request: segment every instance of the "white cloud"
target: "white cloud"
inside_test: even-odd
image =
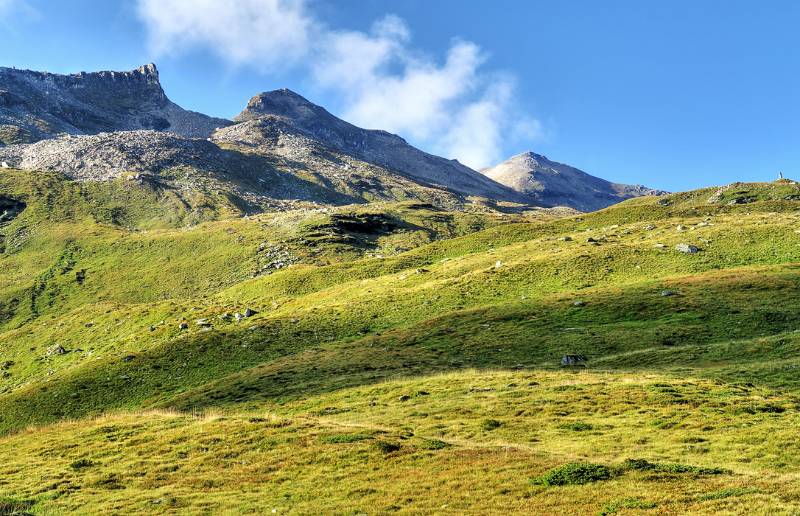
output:
[[[203,47],[235,65],[251,65],[264,70],[286,63],[291,63],[307,54],[312,21],[308,18],[303,0],[237,0],[233,2],[214,0],[138,0],[139,15],[147,25],[152,48],[159,55],[176,53],[195,47]]]
[[[266,72],[285,66],[293,66],[307,73],[314,86],[336,95],[344,118],[360,126],[383,129],[400,134],[426,150],[455,158],[475,168],[491,165],[503,158],[502,150],[511,139],[536,136],[540,131],[536,121],[517,114],[513,104],[513,79],[484,72],[482,68],[487,58],[478,46],[468,41],[454,41],[441,62],[413,48],[409,26],[397,16],[389,15],[375,22],[369,32],[334,30],[317,21],[303,0],[241,0],[231,3],[214,0],[139,0],[139,12],[148,29],[152,48],[160,55],[178,53],[198,47],[210,50],[232,65],[247,66]]]

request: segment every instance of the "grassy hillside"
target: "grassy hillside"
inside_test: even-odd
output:
[[[126,191],[124,224],[102,215],[124,194],[111,182],[88,189],[52,176],[11,173],[0,182],[0,195],[24,202],[27,209],[1,227],[6,249],[0,256],[0,370],[0,505],[23,511],[153,512],[160,511],[347,513],[496,511],[589,513],[642,512],[797,512],[800,508],[797,461],[792,435],[800,407],[800,232],[800,187],[790,182],[746,184],[629,201],[596,213],[562,217],[547,211],[510,216],[490,210],[446,211],[414,202],[243,216],[234,207],[211,197],[201,217],[192,203],[175,203],[146,189]],[[560,367],[566,354],[586,356],[583,367]]]

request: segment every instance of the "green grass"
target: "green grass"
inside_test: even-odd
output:
[[[474,207],[450,212],[414,201],[243,216],[241,206],[202,190],[180,200],[171,193],[119,183],[74,184],[51,174],[0,174],[0,194],[24,201],[28,209],[1,229],[5,250],[0,256],[0,433],[0,495],[32,512],[220,512],[345,512],[521,512],[616,513],[628,511],[719,512],[791,513],[800,509],[795,485],[800,469],[792,432],[800,412],[800,254],[800,189],[792,183],[748,184],[629,201],[599,212],[560,218],[548,211],[513,216]],[[562,355],[586,355],[585,368],[560,367]],[[673,250],[681,242],[702,250],[691,256]],[[247,307],[257,314],[237,322]],[[66,354],[47,353],[60,345]]]

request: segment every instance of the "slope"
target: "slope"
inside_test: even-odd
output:
[[[799,467],[786,433],[797,417],[798,318],[800,237],[797,233],[797,183],[746,184],[631,200],[596,213],[557,219],[455,214],[416,205],[372,207],[368,216],[320,214],[282,242],[313,257],[252,278],[253,261],[241,262],[281,223],[260,218],[225,220],[199,225],[197,240],[186,241],[175,229],[124,236],[117,227],[88,253],[73,253],[71,269],[64,276],[58,248],[20,243],[4,262],[36,249],[59,287],[34,318],[21,310],[1,328],[0,345],[6,375],[0,395],[0,428],[6,431],[122,410],[161,409],[138,416],[120,412],[102,419],[27,431],[0,439],[0,454],[8,459],[10,484],[0,491],[34,507],[77,507],[144,512],[155,503],[181,510],[256,510],[257,499],[283,511],[452,511],[507,508],[513,512],[734,511],[742,505],[786,512],[797,510],[794,486]],[[581,485],[551,486],[528,482],[567,463],[592,463],[579,471],[608,472]],[[393,212],[420,227],[437,228],[438,241],[423,229],[371,235],[367,228],[382,228],[380,213]],[[213,242],[194,259],[158,261],[163,245],[195,247],[201,241]],[[559,365],[564,354],[586,355],[586,368],[565,371]],[[425,473],[417,484],[401,480],[412,467]],[[134,265],[137,275],[102,276]],[[113,228],[88,227],[86,241]],[[6,228],[20,227],[33,203]],[[78,285],[72,271],[86,268],[84,285]],[[220,473],[237,467],[237,483]],[[41,465],[39,456],[60,456],[49,465]],[[249,477],[245,494],[232,494]],[[125,473],[119,460],[141,475]],[[241,255],[233,243],[245,238]],[[18,268],[17,278],[35,275]]]

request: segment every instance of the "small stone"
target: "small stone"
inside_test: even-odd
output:
[[[251,317],[257,314],[258,312],[248,307],[244,310],[243,315],[246,319],[247,318]]]
[[[573,306],[577,307],[581,307],[586,305],[585,301],[579,300],[573,302]]]
[[[669,297],[677,295],[678,294],[674,291],[670,290],[664,290],[661,292],[661,296],[664,297]]]
[[[699,248],[693,245],[687,244],[679,244],[675,246],[675,250],[682,253],[693,254],[697,253],[699,252]]]
[[[122,358],[123,363],[124,362],[129,362],[135,359],[136,357],[133,355],[127,355]]]
[[[184,322],[181,322],[179,325],[179,329],[181,330],[185,330],[189,328],[189,327],[188,323]]]
[[[210,326],[210,321],[209,323],[208,319],[202,318],[197,320],[196,319],[195,324],[198,326],[203,326],[205,327]]]
[[[503,262],[499,260],[497,260],[494,266],[495,269],[498,269],[502,267],[503,266]]]
[[[585,355],[578,355],[570,354],[568,355],[564,355],[561,360],[561,366],[584,366],[587,359]]]
[[[239,322],[245,318],[244,315],[238,312],[237,311],[234,315],[234,318],[236,322]]]
[[[571,241],[573,240],[572,237],[568,236],[564,236],[559,238],[560,241]]]
[[[63,346],[59,344],[60,345],[55,345],[48,348],[47,350],[47,354],[48,356],[55,355],[62,355],[67,353],[67,351]]]
[[[644,229],[647,231],[651,231],[656,229],[656,226],[655,226],[651,224],[649,225],[647,225]]]
[[[411,396],[407,395],[403,395],[399,396],[398,400],[402,402],[407,401],[411,399]]]

